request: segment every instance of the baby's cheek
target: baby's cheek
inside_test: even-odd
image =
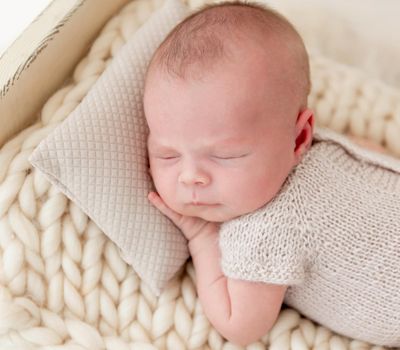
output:
[[[164,169],[160,169],[156,168],[152,170],[153,176],[153,181],[157,191],[162,198],[167,202],[171,202],[171,200],[175,197],[174,195],[175,191],[173,175],[168,171]]]
[[[156,188],[157,192],[159,192],[159,191],[162,186],[162,181],[161,172],[158,168],[154,163],[150,163],[150,167],[149,169],[152,180]]]
[[[253,196],[254,179],[248,174],[252,170],[248,170],[239,172],[237,171],[230,173],[224,174],[224,176],[220,178],[219,184],[216,184],[220,193],[224,198],[224,200],[227,200],[236,207],[242,206],[249,198],[249,196]]]
[[[153,177],[153,181],[158,191],[163,191],[163,188],[165,188],[165,182],[166,178],[167,177],[163,176],[162,172],[157,169],[153,169],[152,173]]]
[[[250,170],[240,178],[236,178],[236,183],[233,185],[234,187],[233,193],[240,199],[237,203],[242,213],[246,213],[258,209],[272,199],[273,195],[277,192],[275,179],[265,171],[257,171],[258,169],[254,168]]]

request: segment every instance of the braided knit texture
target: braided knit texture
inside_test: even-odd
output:
[[[202,311],[196,292],[194,269],[189,261],[185,271],[172,282],[170,287],[158,298],[145,286],[131,268],[122,260],[116,247],[92,221],[72,202],[56,189],[37,171],[33,170],[28,159],[33,150],[80,102],[126,40],[161,4],[163,0],[134,0],[109,21],[93,44],[89,52],[80,62],[66,85],[54,93],[43,107],[36,123],[22,131],[0,149],[0,349],[112,349],[125,350],[172,349],[217,349],[232,350],[240,348],[224,340],[209,323]],[[378,81],[372,81],[353,69],[338,64],[326,58],[311,54],[312,84],[310,106],[315,109],[318,123],[344,133],[348,132],[371,139],[384,146],[395,155],[400,155],[400,93]],[[256,343],[248,346],[248,350],[269,349],[361,350],[383,348],[339,336],[330,330],[317,325],[290,308],[281,310],[279,318],[272,330]],[[188,1],[194,7],[206,1]]]

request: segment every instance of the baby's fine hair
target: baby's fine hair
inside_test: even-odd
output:
[[[309,64],[308,57],[303,41],[293,25],[280,14],[264,5],[255,2],[233,1],[225,1],[219,3],[205,5],[185,19],[174,28],[160,45],[154,54],[149,66],[149,70],[154,68],[159,69],[173,77],[184,79],[193,77],[194,68],[197,68],[196,72],[210,70],[214,64],[229,57],[229,43],[237,43],[241,40],[252,40],[268,49],[267,38],[277,37],[285,41],[285,45],[289,48],[295,67],[294,84],[300,93],[302,100],[306,100],[310,90]]]

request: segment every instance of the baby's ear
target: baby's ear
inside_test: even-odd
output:
[[[296,143],[294,152],[296,161],[296,164],[298,164],[306,152],[311,146],[313,137],[314,121],[314,116],[313,111],[309,109],[305,109],[300,112],[297,119],[296,124],[295,130],[296,134]]]

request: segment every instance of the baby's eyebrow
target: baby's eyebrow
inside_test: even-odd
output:
[[[154,149],[160,151],[167,151],[165,152],[171,151],[175,151],[175,149],[173,147],[166,145],[158,143],[152,142],[149,141],[148,144],[149,148]]]
[[[229,137],[227,138],[217,139],[203,144],[198,147],[199,149],[204,150],[213,150],[223,148],[231,148],[237,146],[242,146],[247,145],[249,139],[242,137]],[[176,152],[175,148],[167,144],[165,144],[157,140],[151,139],[149,137],[148,143],[148,147],[153,150],[167,152]]]
[[[220,146],[218,145],[233,145],[245,143],[248,141],[248,138],[242,137],[230,137],[218,140],[217,139],[214,143],[214,145]]]
[[[206,145],[205,144],[203,148],[216,151],[223,149],[224,150],[233,150],[242,149],[243,147],[247,148],[251,145],[248,138],[240,137],[228,137],[230,138],[219,139],[218,141],[218,139]]]

